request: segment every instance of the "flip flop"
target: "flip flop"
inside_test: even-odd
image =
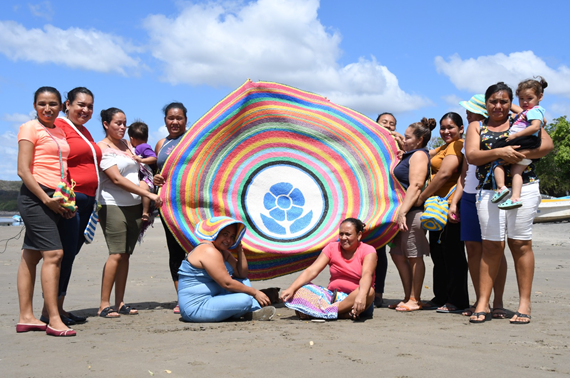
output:
[[[395,309],[400,306],[404,304],[404,303],[405,302],[401,301],[398,303],[389,304],[387,307],[390,309]]]
[[[510,324],[517,325],[525,325],[530,323],[531,316],[527,314],[523,314],[517,311],[518,312],[515,312],[514,316],[517,316],[517,319],[513,320],[513,319],[510,320]],[[524,318],[529,320],[527,321],[519,321],[520,318]]]
[[[495,319],[506,319],[507,315],[507,313],[505,309],[501,307],[496,307],[498,308],[493,308],[491,312],[492,314],[492,318]]]
[[[441,313],[446,313],[459,314],[463,312],[464,311],[450,304],[445,304],[437,309],[436,312]]]
[[[429,302],[421,302],[420,305],[422,310],[436,310],[440,307],[438,305],[431,301],[427,301]]]
[[[469,319],[469,322],[474,324],[478,324],[483,323],[488,320],[489,319],[487,319],[490,314],[491,313],[483,312],[476,312],[471,315],[476,317],[476,319]],[[481,316],[483,316],[485,317],[481,320],[477,319]]]
[[[125,315],[138,315],[138,310],[129,306],[125,304],[123,304],[117,312],[120,314]]]
[[[99,317],[111,319],[112,318],[119,318],[120,316],[116,310],[114,308],[110,307],[105,307],[98,315]],[[119,315],[115,316],[111,316],[109,315],[113,313],[117,313]]]
[[[412,308],[405,304],[401,304],[403,305],[398,306],[395,310],[399,312],[409,312],[421,310],[423,308],[420,306],[417,307],[419,308]]]
[[[463,310],[462,315],[465,316],[471,316],[475,310],[475,307],[473,306],[471,306]]]
[[[68,312],[68,314],[67,318],[70,319],[76,323],[79,324],[87,322],[87,318],[85,317],[76,315],[70,312]]]

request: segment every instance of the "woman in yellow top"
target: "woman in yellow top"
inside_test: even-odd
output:
[[[468,268],[464,248],[464,243],[460,238],[460,223],[448,223],[441,231],[430,231],[430,253],[434,265],[433,270],[433,284],[434,298],[423,306],[425,310],[436,307],[438,312],[449,313],[461,313],[463,309],[469,306],[467,282]],[[432,176],[431,182],[418,199],[415,206],[420,206],[431,196],[436,195],[440,197],[445,197],[456,183],[460,175],[463,157],[462,151],[463,143],[462,135],[464,130],[463,121],[460,115],[454,112],[449,112],[440,119],[440,135],[445,144],[434,150],[430,151]],[[448,200],[452,198],[452,194]]]

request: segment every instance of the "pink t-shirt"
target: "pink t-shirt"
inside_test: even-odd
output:
[[[64,132],[60,128],[56,127],[47,130],[36,120],[31,120],[20,126],[17,141],[26,140],[34,144],[34,150],[30,170],[36,182],[52,189],[56,188],[58,184],[62,181],[60,167],[61,167],[59,155],[58,145],[61,150],[61,154],[63,165],[63,171],[66,178],[67,174],[67,159],[70,150]]]
[[[326,255],[329,259],[330,275],[330,281],[327,289],[332,291],[337,290],[348,294],[358,288],[360,280],[362,276],[362,269],[365,256],[371,253],[376,253],[375,249],[371,246],[361,242],[354,254],[353,258],[349,260],[344,259],[342,256],[339,242],[331,242],[323,249],[322,253]],[[374,287],[375,277],[373,273],[372,282],[372,287]]]

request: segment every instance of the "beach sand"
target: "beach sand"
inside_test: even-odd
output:
[[[106,320],[96,316],[99,303],[101,271],[107,257],[107,250],[100,228],[93,244],[84,246],[76,259],[65,308],[79,315],[89,316],[88,323],[73,327],[79,335],[72,338],[47,337],[43,332],[15,333],[18,316],[18,300],[16,282],[22,239],[9,241],[7,249],[1,255],[0,284],[3,288],[0,309],[1,354],[0,371],[1,377],[146,377],[150,376],[173,377],[217,376],[238,377],[365,376],[394,377],[429,377],[450,376],[473,377],[549,377],[570,375],[570,296],[568,292],[570,285],[570,222],[535,224],[533,246],[537,258],[532,298],[533,302],[532,322],[528,325],[511,325],[508,320],[493,320],[480,325],[469,324],[467,317],[430,311],[399,313],[386,307],[375,310],[373,319],[362,322],[343,320],[318,323],[297,320],[292,311],[281,305],[274,320],[269,322],[228,322],[213,324],[184,323],[172,312],[176,298],[168,267],[168,253],[162,228],[158,221],[132,256],[126,295],[127,303],[137,308],[141,314]],[[402,290],[397,270],[390,260],[386,284],[385,305],[401,300]],[[507,251],[509,269],[504,299],[507,310],[516,311],[518,297],[512,257]],[[252,283],[256,288],[275,287],[286,288],[297,275],[291,275],[271,280]],[[426,258],[427,269],[423,299],[431,299],[431,259]],[[39,268],[34,299],[35,315],[39,317],[42,304]],[[0,241],[16,235],[21,227],[0,227]],[[314,282],[325,286],[329,280],[324,271]],[[470,282],[472,302],[474,296]]]

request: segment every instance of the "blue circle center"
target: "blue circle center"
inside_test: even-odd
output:
[[[291,207],[291,200],[288,196],[282,195],[277,198],[277,205],[280,209],[287,210]]]

